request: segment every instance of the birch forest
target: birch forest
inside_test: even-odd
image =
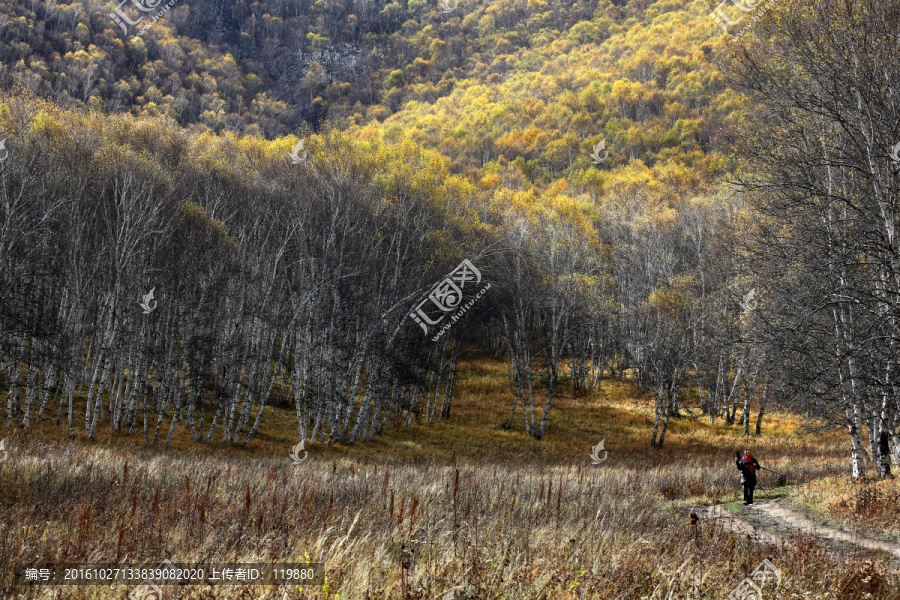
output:
[[[590,396],[610,380],[630,382],[654,411],[648,445],[663,447],[671,421],[694,409],[711,425],[722,421],[747,435],[760,435],[767,410],[801,414],[813,427],[845,430],[854,479],[872,465],[885,478],[900,437],[898,180],[900,117],[897,2],[779,1],[778,20],[763,18],[755,34],[733,39],[692,3],[599,2],[500,4],[444,13],[423,3],[313,6],[242,2],[230,12],[212,2],[182,3],[142,37],[125,37],[86,4],[7,2],[3,7],[0,197],[0,371],[8,430],[50,421],[69,436],[141,435],[145,444],[167,444],[180,429],[197,443],[249,444],[274,408],[295,412],[298,439],[310,445],[366,443],[389,428],[440,422],[452,415],[460,364],[485,356],[507,365],[504,427],[541,440],[556,426],[551,416],[559,396]],[[466,259],[477,269],[484,294],[461,293],[466,312],[439,336],[416,318],[416,307]]]
[[[0,0],[0,600],[900,600],[900,4],[900,0]]]

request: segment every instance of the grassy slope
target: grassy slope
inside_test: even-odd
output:
[[[510,432],[501,429],[511,403],[503,362],[481,360],[464,364],[451,418],[442,424],[393,428],[370,444],[312,448],[307,463],[293,467],[287,455],[297,436],[292,412],[275,409],[266,419],[265,434],[246,447],[191,443],[180,427],[172,446],[143,447],[141,435],[100,439],[89,449],[82,438],[68,443],[64,430],[43,424],[38,432],[10,434],[11,457],[0,465],[0,563],[13,564],[28,560],[152,561],[167,554],[177,560],[301,560],[306,554],[327,564],[330,590],[288,590],[284,598],[436,598],[453,588],[461,598],[720,598],[767,555],[796,580],[795,590],[814,594],[836,585],[835,598],[891,598],[898,583],[882,567],[867,565],[864,555],[844,555],[840,565],[813,544],[800,552],[761,546],[714,527],[688,528],[687,505],[736,499],[737,477],[730,459],[734,448],[745,443],[739,429],[687,416],[673,421],[664,449],[649,449],[650,407],[627,383],[605,381],[601,392],[584,398],[561,397],[553,410],[549,435],[537,442],[522,433],[520,420]],[[795,419],[779,415],[764,419],[764,434],[752,444],[762,461],[802,482],[844,471],[841,436],[803,436]],[[185,598],[264,597],[265,590],[195,588],[180,590]],[[64,588],[60,598],[122,598],[122,588]],[[610,457],[600,466],[590,466],[588,451],[603,438]],[[873,585],[867,569],[879,573]]]
[[[734,449],[750,444],[764,465],[788,475],[793,484],[830,477],[839,482],[845,470],[844,442],[839,431],[822,437],[803,433],[799,419],[780,413],[764,416],[762,436],[744,437],[740,425],[728,426],[722,419],[712,426],[698,411],[686,410],[682,416],[671,420],[664,448],[652,448],[648,444],[653,418],[651,401],[640,396],[631,383],[604,379],[600,390],[585,396],[572,396],[563,384],[552,406],[548,434],[540,441],[525,434],[519,407],[512,429],[503,429],[512,402],[505,362],[484,359],[461,363],[451,417],[440,423],[415,423],[406,429],[396,420],[370,443],[320,445],[308,447],[311,462],[328,462],[385,464],[458,463],[589,467],[591,446],[604,439],[608,457],[601,468],[654,469],[681,473],[680,480],[673,480],[660,494],[658,499],[707,504],[736,500],[740,493],[731,459]],[[222,443],[218,429],[211,443],[192,443],[188,429],[179,423],[170,447],[164,441],[171,422],[171,413],[164,418],[159,444],[145,445],[141,419],[133,435],[115,434],[101,425],[95,443],[86,439],[78,413],[83,414],[83,406],[76,406],[76,444],[105,447],[127,455],[149,457],[172,451],[190,456],[204,455],[227,459],[271,459],[273,464],[289,463],[288,454],[298,438],[294,411],[268,406],[261,431],[247,446]],[[10,440],[39,438],[64,447],[68,445],[65,425],[57,429],[52,419],[32,427],[32,432],[13,431]],[[769,487],[780,484],[772,474],[763,473],[761,482]],[[147,417],[152,441],[156,417]],[[55,416],[56,406],[49,406],[46,414]],[[544,401],[538,389],[538,408]]]
[[[833,476],[811,481],[807,484],[796,489],[793,498],[796,503],[820,519],[873,536],[900,541],[900,522],[897,517],[900,500],[900,483],[896,479],[880,480],[868,477],[860,483],[854,483],[846,476]],[[899,468],[895,464],[894,473]]]

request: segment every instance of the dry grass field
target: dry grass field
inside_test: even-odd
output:
[[[177,438],[172,448],[143,446],[143,434],[85,443],[46,423],[30,433],[14,432],[7,439],[8,454],[0,464],[0,564],[4,565],[2,598],[126,598],[130,590],[123,586],[14,587],[11,566],[27,562],[193,562],[322,562],[326,568],[327,584],[318,587],[166,586],[165,599],[261,598],[422,599],[723,599],[766,557],[775,563],[792,585],[782,598],[900,598],[897,566],[884,558],[847,547],[836,553],[817,540],[796,535],[779,545],[762,544],[708,521],[690,522],[691,507],[734,501],[740,492],[730,454],[746,442],[738,427],[710,426],[699,416],[676,419],[662,449],[649,449],[650,410],[627,383],[608,382],[591,398],[562,398],[552,414],[550,434],[541,442],[500,426],[508,409],[509,391],[502,386],[501,364],[468,365],[449,421],[392,430],[369,445],[312,447],[307,461],[294,466],[288,456],[294,437],[290,411],[275,412],[263,434],[248,447],[198,446]],[[844,441],[838,433],[817,437],[804,433],[793,418],[766,417],[762,437],[750,439],[761,463],[789,475],[790,493],[809,500],[845,483]],[[587,453],[602,438],[610,455],[604,463],[592,466]],[[766,474],[762,485],[780,484]]]
[[[846,477],[835,476],[811,481],[806,485],[798,487],[795,493],[795,501],[817,516],[833,521],[841,525],[880,536],[900,538],[900,520],[897,515],[900,510],[900,484],[896,479],[878,480],[873,478],[867,479],[859,484],[854,484]]]

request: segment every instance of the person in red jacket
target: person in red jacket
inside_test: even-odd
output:
[[[760,464],[751,453],[750,449],[745,449],[743,456],[737,450],[735,453],[736,461],[736,465],[741,474],[741,483],[743,487],[744,500],[743,505],[753,505],[753,495],[755,487],[757,483],[757,472],[760,468]]]

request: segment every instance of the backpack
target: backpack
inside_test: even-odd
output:
[[[752,454],[747,454],[742,457],[742,460],[746,465],[750,472],[755,474],[755,468],[754,459]]]

